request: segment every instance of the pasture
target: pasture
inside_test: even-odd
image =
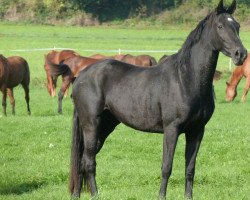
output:
[[[70,160],[70,156],[72,117],[72,103],[69,96],[63,100],[63,115],[57,115],[57,98],[50,98],[45,87],[44,56],[48,51],[26,51],[14,52],[9,50],[20,49],[28,49],[51,48],[55,47],[72,48],[82,55],[86,56],[100,52],[85,52],[86,49],[104,49],[111,50],[116,49],[147,50],[178,50],[191,30],[173,29],[152,30],[122,29],[114,29],[107,27],[92,28],[43,26],[6,24],[0,24],[0,36],[1,40],[0,51],[4,56],[18,55],[23,57],[29,62],[31,74],[30,97],[31,116],[27,115],[23,89],[19,87],[14,89],[16,104],[16,116],[11,116],[11,108],[8,100],[7,105],[7,118],[0,114],[0,199],[8,200],[31,199],[70,199],[68,191],[68,179]],[[248,200],[250,195],[250,168],[249,164],[250,122],[250,96],[245,104],[240,102],[244,80],[238,87],[238,95],[233,103],[226,103],[225,98],[226,81],[230,75],[228,69],[229,59],[221,54],[217,69],[223,72],[223,78],[215,84],[216,102],[216,108],[213,116],[206,127],[205,135],[197,159],[194,187],[194,199],[204,200],[213,199]],[[97,180],[100,192],[100,199],[142,200],[149,199],[157,199],[161,175],[162,141],[162,134],[142,134],[121,124],[107,140],[102,150],[97,157]],[[180,135],[175,156],[173,170],[168,189],[168,197],[173,200],[184,199],[184,135]],[[246,48],[250,51],[250,32],[241,32],[241,38]],[[149,53],[159,59],[164,53]],[[89,195],[84,195],[80,199],[89,199]]]

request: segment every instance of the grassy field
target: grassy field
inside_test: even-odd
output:
[[[111,50],[116,49],[147,50],[176,50],[180,48],[190,30],[173,29],[155,30],[138,30],[103,28],[90,28],[39,26],[0,24],[0,52],[6,56],[19,55],[28,60],[31,72],[31,85],[30,91],[32,116],[27,116],[23,90],[20,86],[15,89],[16,107],[16,116],[12,116],[10,106],[8,101],[8,117],[0,116],[0,200],[70,199],[68,191],[68,181],[70,154],[72,110],[72,103],[69,97],[63,100],[63,115],[57,115],[57,99],[49,96],[45,87],[45,74],[43,69],[44,55],[49,51],[38,51],[18,52],[9,50],[22,49],[30,49],[60,47],[76,49],[82,55],[88,55],[102,52],[86,52],[87,49],[104,49]],[[240,99],[243,89],[243,81],[239,84],[236,100],[232,103],[225,103],[225,82],[229,79],[230,73],[228,69],[229,59],[221,54],[217,69],[223,71],[223,78],[214,84],[217,97],[215,113],[206,127],[206,133],[198,156],[194,189],[194,199],[203,200],[245,200],[250,199],[250,159],[249,155],[250,131],[250,99],[245,103],[241,103]],[[100,199],[115,200],[146,200],[157,199],[158,192],[160,184],[162,148],[162,135],[154,134],[140,134],[136,131],[120,124],[107,141],[97,158],[97,180],[100,192]],[[184,136],[180,135],[175,157],[172,176],[169,183],[168,196],[171,200],[183,199],[184,189],[184,149],[185,145]],[[250,32],[242,32],[241,37],[245,46],[250,50]],[[163,53],[150,53],[159,60]],[[80,199],[90,199],[89,195],[85,195]]]

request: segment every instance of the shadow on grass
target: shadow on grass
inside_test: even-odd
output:
[[[45,184],[44,182],[37,182],[33,181],[35,182],[26,183],[22,183],[17,185],[13,185],[1,186],[0,189],[0,195],[20,195],[24,193],[28,193],[33,191],[39,188]]]

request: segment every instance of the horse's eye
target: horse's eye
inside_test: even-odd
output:
[[[224,27],[222,25],[218,25],[218,28],[221,29]]]

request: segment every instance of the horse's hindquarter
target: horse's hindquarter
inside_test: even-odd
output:
[[[8,57],[9,71],[8,86],[6,87],[11,88],[16,87],[24,78],[26,72],[27,74],[28,67],[27,63],[23,58],[16,56],[12,56],[14,57]]]

